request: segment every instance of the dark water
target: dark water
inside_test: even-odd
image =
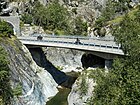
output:
[[[66,88],[61,88],[63,89],[58,89],[59,91],[51,100],[46,103],[46,105],[68,105],[67,98],[71,90],[72,89]],[[74,72],[71,72],[67,73],[67,75],[75,77],[77,77],[81,74],[80,73]]]
[[[61,89],[58,89],[59,91],[51,100],[46,103],[46,105],[68,105],[67,100],[68,94],[69,94],[71,89],[65,88]]]

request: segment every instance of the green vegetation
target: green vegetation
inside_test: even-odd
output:
[[[3,36],[3,37],[6,36],[7,37],[9,35],[13,35],[13,30],[9,25],[7,22],[0,20],[0,37]]]
[[[85,77],[82,76],[82,80],[80,86],[81,97],[83,96],[81,95],[86,95],[86,94],[88,90],[88,85],[86,80]]]
[[[79,17],[78,17],[74,20],[75,22],[75,28],[73,32],[74,35],[81,35],[86,36],[87,34],[87,22],[83,22],[83,20]]]
[[[8,34],[12,35],[13,34],[13,30],[12,29],[9,25],[9,24],[3,21],[0,21],[0,105],[10,105],[10,101],[13,96],[16,95],[16,96],[20,95],[22,91],[21,84],[18,84],[17,87],[12,90],[11,88],[10,81],[10,70],[8,65],[9,63],[8,59],[8,55],[7,53],[1,45],[6,44],[10,44],[13,48],[14,46],[16,50],[18,48],[16,47],[15,46],[15,37],[9,38],[6,36],[10,36]]]
[[[21,19],[24,23],[29,24],[33,23],[32,22],[32,15],[26,13],[22,15]]]
[[[13,96],[12,93],[12,92],[9,81],[10,81],[9,75],[10,76],[9,72],[8,61],[6,57],[7,57],[7,54],[1,46],[0,47],[0,95],[2,98],[2,103],[5,105],[9,104],[11,102],[9,101],[12,96]]]
[[[120,0],[116,1],[112,0],[108,0],[106,4],[106,6],[107,7],[103,8],[101,16],[98,18],[97,19],[95,23],[95,31],[96,29],[99,36],[104,36],[105,34],[105,32],[103,32],[103,27],[109,24],[110,23],[110,24],[113,23],[115,24],[121,21],[122,20],[122,16],[121,15],[126,13],[130,10],[131,10],[132,7],[129,5],[130,0]],[[115,20],[113,21],[109,22],[110,20]],[[121,17],[118,17],[119,16]]]
[[[64,67],[60,66],[55,67],[59,70],[63,70],[63,68]]]
[[[104,73],[106,72],[102,70],[95,71],[97,72],[92,76],[96,78],[96,83],[99,85],[95,86],[94,95],[87,104],[90,105],[94,104],[95,105],[139,105],[140,103],[140,78],[140,34],[139,36],[140,28],[140,7],[139,7],[137,12],[135,12],[134,16],[132,19],[129,15],[125,15],[125,16],[122,21],[118,25],[114,27],[112,32],[116,39],[116,41],[122,45],[122,48],[126,56],[125,56],[121,58],[117,58],[114,60],[113,67],[108,73]]]
[[[119,24],[122,20],[123,22],[123,17],[124,19],[125,15],[120,15],[122,16],[119,16],[115,18],[114,19],[107,22],[107,24],[111,24],[109,25],[114,24]],[[128,16],[131,18],[135,18],[135,14],[138,10],[138,7],[137,7],[133,9],[129,12],[128,11]]]
[[[0,46],[0,103],[5,105],[10,104],[10,100],[13,95],[12,93],[12,89],[11,89],[9,81],[10,81],[10,77],[8,63],[9,63],[7,59],[7,54],[5,50],[4,50],[2,46]],[[5,22],[0,20],[0,35],[1,39],[3,37],[7,37],[9,33],[10,35],[13,34],[13,30],[12,29],[9,25],[9,24]]]
[[[34,4],[32,4],[32,8],[30,7],[26,10],[28,10],[27,13],[23,14],[21,18],[22,21],[27,24],[32,24],[32,23],[39,26],[43,27],[43,29],[49,31],[53,31],[54,34],[62,35],[63,34],[81,35],[87,35],[87,23],[83,21],[80,17],[76,17],[75,19],[72,18],[69,11],[62,5],[60,5],[58,1],[49,2],[47,6],[43,6],[38,0],[35,0]],[[76,12],[76,10],[74,10],[70,12]]]
[[[22,86],[20,82],[18,85],[17,83],[17,86],[12,90],[14,95],[17,96],[21,95],[22,93]]]
[[[108,0],[106,4],[106,6],[107,7],[103,8],[101,16],[97,19],[96,24],[100,27],[105,25],[107,21],[108,22],[110,20],[114,19],[116,16],[124,14],[125,13],[129,11],[127,10],[130,10],[129,4],[130,0],[118,0],[118,3],[117,1],[109,0]]]
[[[27,24],[35,23],[33,24],[40,26],[41,26],[46,30],[48,30],[56,32],[59,34],[59,32],[68,33],[70,28],[69,27],[69,14],[67,10],[67,9],[62,6],[56,1],[55,1],[51,3],[47,5],[49,6],[46,7],[41,4],[40,3],[39,1],[35,1],[34,5],[31,6],[33,6],[33,10],[32,8],[31,13],[25,13],[22,17],[22,21]]]

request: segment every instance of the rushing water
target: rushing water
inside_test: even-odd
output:
[[[67,97],[70,92],[70,89],[66,88],[61,88],[63,89],[59,89],[59,91],[51,100],[46,103],[46,105],[68,105],[67,101]]]

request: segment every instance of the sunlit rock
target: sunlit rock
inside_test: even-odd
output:
[[[56,87],[58,86],[52,77],[45,69],[38,66],[33,60],[30,53],[29,53],[28,49],[17,40],[13,38],[12,37],[8,43],[10,44],[8,44],[0,43],[4,48],[7,52],[8,54],[10,73],[11,71],[11,85],[14,90],[19,83],[21,86],[22,94],[18,95],[19,96],[14,96],[14,98],[12,102],[12,105],[45,105],[49,98],[55,96],[58,91]],[[8,41],[7,39],[6,41]]]

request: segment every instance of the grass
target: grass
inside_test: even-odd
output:
[[[119,24],[123,19],[125,15],[120,15],[122,16],[119,16],[116,18],[112,20],[107,22],[108,26],[110,24]],[[137,7],[132,10],[128,12],[128,16],[132,19],[136,17],[135,16],[134,14],[138,11],[138,7]]]

